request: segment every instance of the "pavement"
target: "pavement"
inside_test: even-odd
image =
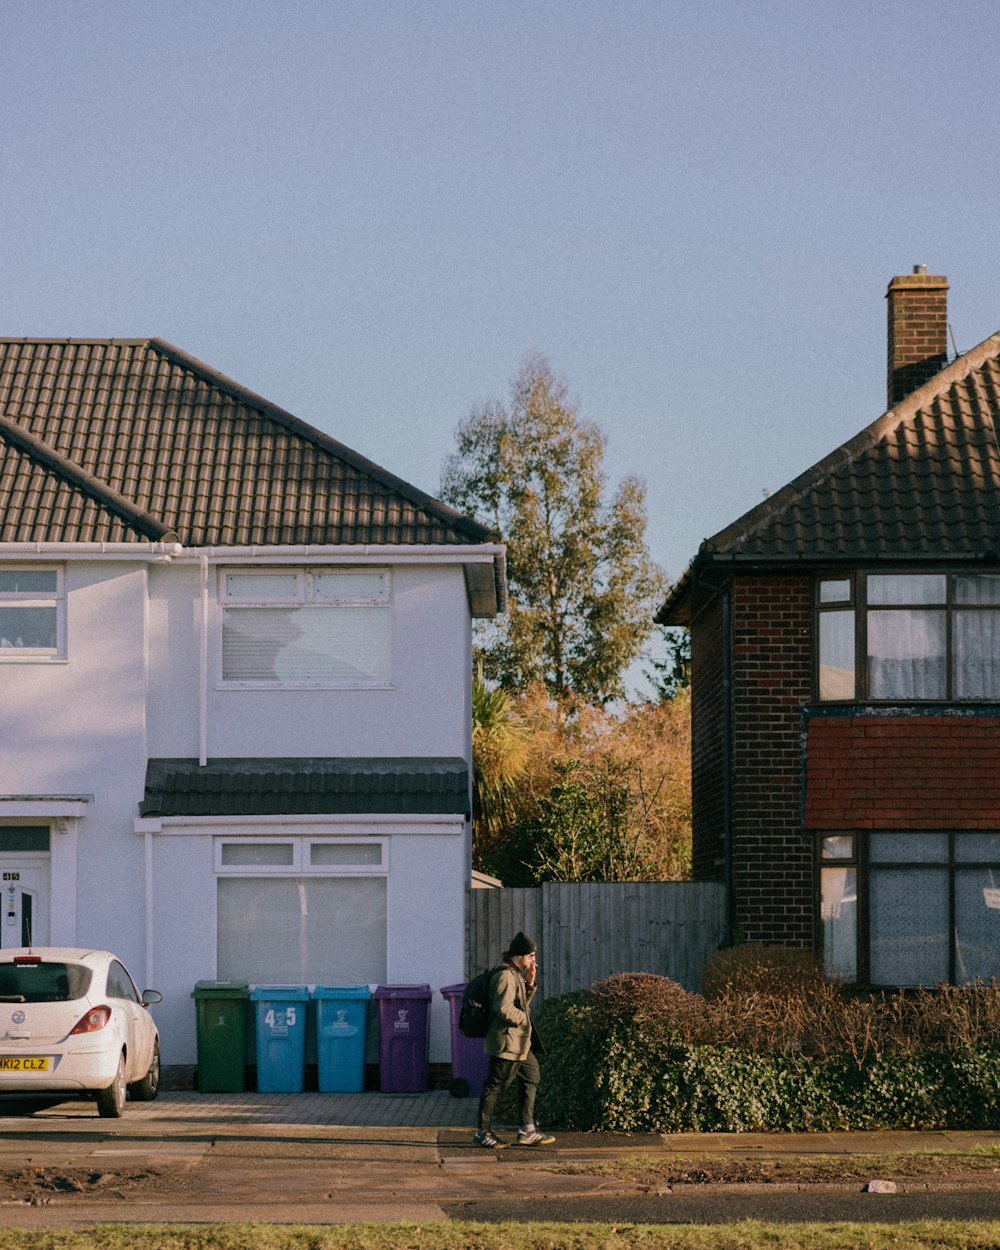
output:
[[[0,1098],[0,1226],[38,1229],[115,1222],[201,1223],[234,1220],[313,1224],[436,1220],[460,1217],[505,1218],[513,1194],[540,1203],[577,1205],[633,1201],[667,1212],[672,1191],[582,1167],[642,1153],[691,1158],[711,1156],[776,1160],[822,1155],[961,1150],[976,1145],[1000,1147],[1000,1132],[917,1132],[769,1134],[650,1134],[558,1133],[554,1147],[486,1151],[471,1144],[477,1101],[453,1098],[445,1091],[410,1094],[239,1093],[223,1094],[165,1091],[153,1103],[129,1103],[121,1120],[99,1119],[92,1101],[27,1104]],[[1000,1217],[996,1173],[985,1173],[978,1194],[981,1216]],[[854,1182],[844,1193],[857,1205],[860,1186]],[[935,1186],[923,1179],[917,1187],[926,1196]],[[753,1186],[740,1185],[741,1196],[749,1199]],[[782,1187],[768,1184],[770,1197]]]

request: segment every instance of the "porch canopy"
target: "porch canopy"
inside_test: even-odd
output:
[[[308,814],[404,814],[469,815],[469,779],[467,762],[460,758],[338,758],[296,757],[292,758],[219,758],[202,765],[194,758],[161,758],[148,760],[140,817]]]

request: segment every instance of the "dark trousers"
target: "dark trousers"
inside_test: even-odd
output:
[[[528,1127],[534,1124],[534,1102],[540,1079],[538,1060],[532,1052],[524,1060],[509,1060],[491,1056],[479,1103],[479,1130],[484,1131],[490,1128],[495,1107],[499,1097],[516,1079],[518,1083],[518,1105],[521,1127]]]

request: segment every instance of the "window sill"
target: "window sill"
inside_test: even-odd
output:
[[[221,692],[244,691],[289,691],[322,690],[373,691],[391,691],[397,689],[393,683],[341,683],[307,682],[294,683],[280,682],[226,682],[215,684],[215,690]]]

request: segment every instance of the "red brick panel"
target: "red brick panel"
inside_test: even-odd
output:
[[[809,721],[806,773],[805,826],[814,829],[863,828],[894,829],[1000,828],[1000,717],[971,715],[855,716],[815,717]]]
[[[698,696],[692,701],[692,822],[693,826],[692,875],[696,881],[724,880],[725,812],[726,714],[724,680],[724,652],[727,644],[723,634],[722,600],[717,594],[699,616],[692,631],[692,685]]]
[[[812,648],[812,582],[809,577],[735,578],[733,590],[734,655],[733,750],[733,888],[735,917],[749,940],[810,947],[813,940],[812,853],[801,824],[802,749],[801,726],[802,707],[811,700]]]

